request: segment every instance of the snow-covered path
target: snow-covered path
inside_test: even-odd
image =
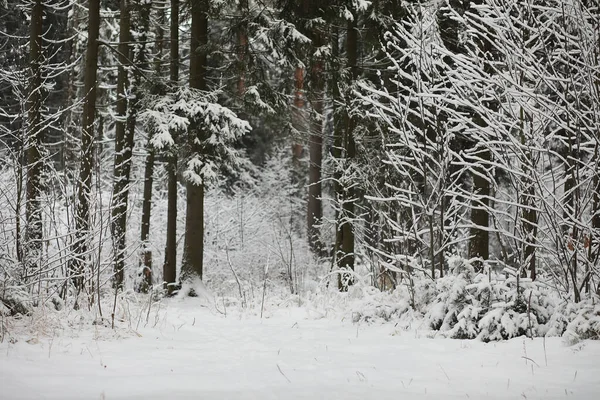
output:
[[[43,339],[0,344],[0,399],[8,399],[254,399],[458,399],[539,399],[570,398],[595,400],[600,398],[600,343],[587,341],[567,348],[558,338],[546,339],[546,352],[542,340],[519,339],[498,343],[425,338],[420,332],[399,330],[391,324],[380,326],[358,326],[346,321],[327,319],[315,320],[305,319],[303,310],[290,310],[287,314],[267,319],[216,315],[202,308],[174,302],[170,304],[165,317],[156,326],[137,329],[141,337],[109,338],[111,330],[104,327],[88,334],[89,326],[75,335],[64,334],[51,340]]]

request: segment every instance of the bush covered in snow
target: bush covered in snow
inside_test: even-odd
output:
[[[374,296],[363,290],[364,299],[355,305],[352,316],[354,322],[371,322],[377,320],[406,320],[408,314],[422,318],[421,326],[438,332],[447,338],[466,339],[478,339],[486,342],[513,338],[526,335],[530,337],[551,336],[564,336],[570,341],[582,339],[600,339],[600,303],[595,297],[579,303],[572,303],[561,298],[556,290],[545,285],[541,279],[535,282],[530,280],[491,272],[476,274],[468,260],[452,259],[450,274],[435,280],[424,274],[413,274],[413,280],[406,280],[387,296],[381,292]]]
[[[569,343],[575,343],[581,340],[588,339],[600,340],[600,305],[587,301],[574,304],[567,304],[565,308],[566,312],[562,315],[567,317],[566,320],[568,323],[565,328],[563,336]]]

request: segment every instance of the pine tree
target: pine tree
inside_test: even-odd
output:
[[[42,0],[36,0],[32,7],[31,14],[30,51],[30,60],[31,78],[29,87],[28,110],[28,138],[25,142],[27,146],[26,223],[26,268],[36,270],[41,267],[38,263],[42,248],[42,206],[40,200],[42,185],[43,160],[42,155],[45,133],[44,120],[42,116],[42,109],[46,92],[43,85],[42,66],[44,62],[43,39],[43,32],[42,27],[43,23],[44,5]],[[36,273],[30,270],[27,274]]]
[[[131,68],[129,45],[131,40],[130,29],[130,19],[131,5],[130,0],[120,0],[119,41],[119,59],[117,89],[117,117],[115,135],[114,166],[113,202],[112,219],[112,232],[115,244],[115,283],[117,287],[122,288],[124,279],[127,217],[127,211],[129,184],[129,174],[131,162],[131,156],[133,145],[133,136],[126,132],[127,108],[128,75]]]
[[[82,291],[84,284],[85,268],[89,257],[88,246],[90,231],[90,198],[92,183],[92,170],[94,159],[93,145],[94,141],[94,123],[96,110],[97,88],[98,50],[98,43],[100,24],[100,0],[89,0],[88,15],[88,26],[87,45],[85,62],[84,87],[85,99],[82,118],[82,124],[81,161],[75,222],[76,226],[75,237],[73,247],[73,258],[70,263],[70,273],[76,288]]]
[[[171,293],[173,289],[173,285],[176,281],[177,245],[177,216],[178,212],[177,205],[178,194],[177,185],[177,162],[178,158],[176,148],[171,148],[168,154],[168,204],[167,227],[165,253],[165,262],[163,268],[163,279],[166,283],[168,292]],[[170,17],[170,61],[169,66],[170,82],[173,91],[177,87],[179,79],[179,0],[171,0]],[[173,147],[177,141],[175,137]]]
[[[202,280],[203,272],[204,225],[204,195],[205,187],[203,179],[196,181],[189,181],[186,186],[187,191],[185,236],[182,272],[184,279],[194,276]],[[191,29],[189,80],[189,88],[205,91],[209,88],[206,82],[208,31],[208,19],[209,5],[207,0],[191,1],[191,14],[192,18]],[[199,141],[205,138],[208,132],[202,132],[201,127],[194,126],[188,134],[188,145],[193,155],[201,154],[202,150]]]

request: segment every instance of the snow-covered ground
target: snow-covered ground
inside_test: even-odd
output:
[[[303,308],[287,308],[262,319],[255,315],[229,312],[227,316],[201,306],[197,299],[164,299],[160,314],[150,313],[148,322],[142,313],[137,320],[121,321],[119,330],[113,331],[107,326],[93,325],[77,316],[66,316],[62,324],[72,328],[50,336],[23,334],[15,340],[6,339],[0,345],[0,399],[33,399],[343,399],[544,399],[573,398],[595,400],[600,398],[600,342],[586,341],[568,346],[559,338],[537,339],[518,338],[505,342],[488,343],[432,338],[431,332],[401,329],[393,324],[356,325],[347,319],[332,318],[315,319]]]

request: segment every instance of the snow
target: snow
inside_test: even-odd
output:
[[[0,399],[28,399],[382,399],[549,399],[569,397],[580,399],[598,399],[600,394],[600,342],[582,341],[570,347],[560,338],[534,339],[518,338],[507,341],[484,343],[480,341],[443,339],[429,331],[399,329],[394,323],[378,324],[353,324],[350,319],[331,315],[322,319],[308,308],[289,308],[270,310],[263,319],[251,311],[228,311],[226,316],[212,307],[205,307],[199,298],[175,298],[161,301],[161,312],[151,311],[147,327],[144,316],[138,330],[136,321],[120,320],[118,329],[87,323],[73,311],[62,318],[71,326],[71,330],[56,330],[54,336],[30,335],[0,342]]]

